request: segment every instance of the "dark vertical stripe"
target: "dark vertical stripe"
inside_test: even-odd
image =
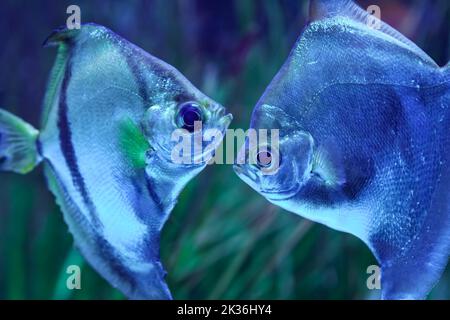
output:
[[[143,76],[140,68],[133,56],[131,56],[126,52],[122,52],[122,54],[125,58],[126,62],[130,69],[134,77],[138,87],[138,92],[140,96],[143,100],[144,107],[146,107],[147,103],[148,103],[149,99],[147,91],[147,84],[145,79]]]
[[[64,157],[72,178],[72,181],[75,187],[80,193],[84,203],[88,209],[94,224],[98,224],[98,220],[95,214],[95,207],[86,188],[85,182],[81,174],[78,164],[78,162],[72,140],[72,134],[68,117],[67,94],[67,90],[72,74],[71,66],[69,57],[66,67],[62,85],[59,103],[58,118],[58,123],[60,146]]]
[[[122,52],[123,55],[135,79],[135,81],[138,87],[139,94],[143,100],[143,107],[145,108],[149,103],[149,99],[147,91],[148,86],[146,81],[142,74],[141,69],[136,61],[133,56],[126,52]],[[157,193],[153,181],[150,177],[146,176],[146,184],[148,193],[150,197],[153,201],[157,207],[160,213],[165,213],[163,203],[160,197]]]
[[[111,274],[115,277],[119,277],[123,283],[129,284],[131,292],[138,287],[132,273],[127,268],[118,258],[113,247],[103,238],[97,233],[93,233],[94,241],[98,247],[84,247],[87,245],[81,245],[88,239],[79,239],[77,233],[73,233],[75,240],[86,260],[88,256],[86,251],[91,250],[110,268]],[[76,214],[81,215],[75,219],[81,219],[80,225],[86,225],[87,221],[80,211],[79,207],[74,203],[67,190],[57,174],[55,169],[50,161],[45,162],[49,169],[47,179],[54,179],[56,183],[56,190],[52,190],[56,197],[60,199],[64,202],[64,206],[73,210],[68,209],[65,213],[68,214]],[[102,269],[102,265],[99,265],[88,259],[88,262],[104,277],[111,282],[115,280],[110,278],[109,271],[105,275],[105,269]],[[125,287],[121,286],[123,290]]]
[[[152,179],[150,177],[146,176],[146,182],[147,188],[149,195],[157,207],[160,213],[164,213],[164,207],[161,199],[155,190],[155,186]]]

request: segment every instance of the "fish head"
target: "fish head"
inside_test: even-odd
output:
[[[165,90],[157,103],[153,105],[147,110],[144,123],[144,132],[151,146],[161,158],[175,165],[199,167],[204,166],[214,155],[214,151],[220,144],[226,131],[232,120],[232,115],[226,113],[226,109],[219,103],[206,96],[186,80],[174,79],[171,90]]]
[[[309,133],[298,128],[298,123],[280,108],[265,104],[256,108],[252,118],[251,128],[255,131],[249,131],[245,143],[239,152],[234,169],[238,176],[251,187],[272,202],[283,201],[295,196],[307,182],[311,175],[314,140]],[[260,138],[266,135],[263,130],[270,130],[270,139]],[[257,143],[253,143],[254,138],[251,133],[258,135]]]

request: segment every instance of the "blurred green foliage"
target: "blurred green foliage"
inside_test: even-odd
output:
[[[37,126],[40,111],[38,102],[42,97],[54,53],[40,49],[39,44],[53,28],[66,22],[65,7],[76,2],[81,6],[83,22],[91,21],[103,24],[177,67],[203,91],[226,106],[235,115],[234,128],[247,128],[253,106],[282,64],[307,18],[307,1],[274,0],[214,1],[164,0],[119,2],[89,1],[38,1],[34,3],[6,0],[0,7],[0,39],[5,48],[1,50],[0,103]],[[168,283],[176,299],[370,299],[379,297],[379,293],[366,288],[366,267],[377,263],[367,248],[356,238],[310,222],[271,205],[234,175],[230,165],[210,166],[186,187],[165,228],[162,238],[162,259],[168,271]],[[88,265],[73,247],[71,238],[53,197],[47,189],[41,168],[26,176],[0,174],[0,299],[123,299],[122,295],[111,287]],[[411,36],[441,64],[448,60],[449,1],[441,0],[425,6],[423,1],[370,1],[380,5],[395,26]],[[82,290],[66,290],[66,267],[72,264],[82,265]],[[429,298],[450,298],[450,275],[448,270]]]

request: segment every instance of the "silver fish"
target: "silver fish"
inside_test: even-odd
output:
[[[234,166],[236,173],[247,183],[271,202],[287,210],[340,231],[351,233],[365,242],[380,263],[382,295],[384,299],[401,299],[424,298],[438,280],[448,261],[450,242],[450,151],[450,66],[441,68],[425,53],[412,42],[388,25],[378,20],[379,29],[374,28],[368,23],[373,17],[350,0],[317,0],[310,3],[311,19],[296,43],[287,60],[257,103],[253,113],[250,127],[256,129],[279,129],[280,141],[278,146],[270,146],[254,165],[248,163]],[[240,152],[239,159],[248,158],[248,154],[257,152],[247,143]],[[280,163],[271,174],[264,173],[263,169],[273,163]]]
[[[46,40],[46,46],[58,46],[58,53],[49,81],[44,103],[45,110],[40,132],[5,110],[0,110],[0,170],[27,173],[42,161],[50,189],[54,193],[78,248],[90,264],[111,284],[131,299],[171,299],[171,294],[165,282],[165,272],[160,262],[159,249],[160,233],[183,187],[207,165],[207,156],[193,164],[178,164],[172,160],[171,152],[176,142],[171,139],[172,132],[182,127],[190,140],[195,134],[194,121],[201,121],[204,129],[226,130],[232,119],[231,115],[225,115],[225,109],[198,90],[173,67],[149,54],[102,26],[87,23],[78,30],[59,29]],[[203,142],[201,151],[214,149],[220,141]]]

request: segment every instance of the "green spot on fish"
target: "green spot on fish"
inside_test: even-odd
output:
[[[206,100],[201,100],[199,104],[204,108],[206,109],[210,106],[208,101]]]
[[[137,168],[144,168],[146,165],[146,153],[151,147],[149,143],[143,134],[141,128],[137,125],[132,120],[128,118],[121,123],[120,128],[120,147],[125,155],[130,161],[133,166]]]

